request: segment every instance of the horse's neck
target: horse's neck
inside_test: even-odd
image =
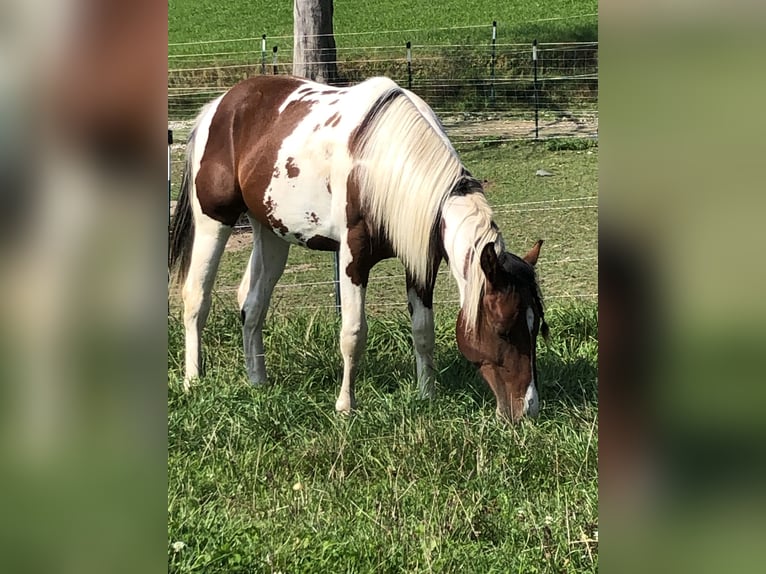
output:
[[[442,207],[442,245],[448,258],[450,270],[458,286],[461,307],[464,303],[468,283],[471,279],[472,273],[479,264],[480,251],[488,241],[500,242],[502,247],[502,238],[492,224],[491,212],[483,195],[473,194],[449,196]]]

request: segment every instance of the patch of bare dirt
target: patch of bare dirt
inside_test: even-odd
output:
[[[224,249],[227,251],[235,251],[252,248],[252,233],[248,231],[239,231],[232,233]]]
[[[450,138],[455,138],[455,142],[491,137],[496,138],[535,138],[535,125],[534,118],[526,119],[510,118],[484,119],[475,121],[453,118],[445,121],[445,128]],[[593,137],[598,135],[598,116],[594,113],[586,114],[561,114],[555,117],[540,117],[538,124],[538,133],[540,138],[575,137],[580,136]]]

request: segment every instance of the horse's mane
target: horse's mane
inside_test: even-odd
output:
[[[458,185],[452,193],[458,195],[464,195],[465,199],[461,202],[465,211],[460,228],[468,229],[469,236],[474,237],[473,246],[469,256],[468,268],[465,276],[466,280],[464,296],[462,307],[465,325],[470,330],[474,330],[478,320],[484,288],[485,276],[480,264],[480,254],[486,244],[494,241],[496,252],[499,256],[504,251],[504,243],[501,235],[497,227],[492,220],[492,211],[479,183],[471,178],[462,186]]]
[[[506,287],[530,293],[532,299],[526,303],[534,306],[541,319],[541,332],[547,337],[547,326],[544,321],[544,311],[543,302],[534,267],[518,256],[506,250],[502,236],[492,219],[492,210],[484,194],[480,183],[466,172],[456,183],[450,194],[456,198],[450,202],[450,208],[461,215],[461,233],[473,238],[473,244],[469,254],[465,274],[466,282],[462,307],[464,324],[470,330],[474,330],[480,315],[481,304],[485,283],[485,275],[480,263],[480,255],[485,245],[493,241],[500,263],[507,274],[510,282]]]
[[[379,96],[352,137],[349,145],[355,160],[356,179],[365,213],[371,226],[387,240],[417,284],[424,286],[433,278],[433,262],[438,255],[439,217],[442,205],[450,193],[463,170],[459,157],[443,133],[432,112],[422,103],[410,98],[404,90],[392,83]]]
[[[391,83],[381,83],[379,94],[349,142],[356,169],[356,179],[365,213],[371,226],[387,240],[410,274],[419,285],[424,286],[432,279],[435,258],[439,257],[440,216],[446,202],[455,197],[449,208],[461,211],[461,232],[471,238],[473,245],[465,275],[466,282],[462,306],[465,323],[469,329],[474,329],[479,317],[485,279],[480,263],[480,253],[487,243],[494,242],[497,255],[506,257],[514,277],[531,288],[535,304],[542,317],[542,303],[533,268],[523,260],[505,251],[503,239],[492,219],[492,211],[480,183],[466,171],[432,110],[421,99]]]

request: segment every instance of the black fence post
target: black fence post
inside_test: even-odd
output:
[[[167,155],[168,173],[168,226],[170,226],[171,216],[171,146],[173,143],[173,131],[170,129],[168,129],[168,151]]]
[[[491,105],[494,107],[496,99],[495,88],[495,76],[496,54],[497,21],[493,21],[492,26],[492,40],[490,73],[491,77],[490,90],[490,97]]]
[[[406,45],[406,57],[407,61],[408,81],[408,89],[412,90],[412,57],[411,42],[407,40]]]
[[[261,74],[266,75],[266,34],[262,34],[261,53],[262,57],[261,60]]]
[[[273,74],[276,75],[278,74],[277,62],[277,58],[278,46],[275,45],[273,48]]]
[[[539,139],[539,108],[538,85],[538,68],[537,63],[538,59],[537,48],[537,39],[534,39],[532,46],[533,72],[534,76],[533,84],[534,92],[535,118],[535,139]]]

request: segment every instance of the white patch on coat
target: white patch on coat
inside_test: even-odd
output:
[[[277,155],[275,166],[279,171],[279,177],[273,177],[265,193],[264,202],[273,206],[270,215],[281,222],[289,230],[284,239],[299,244],[298,237],[306,240],[319,235],[339,242],[342,230],[346,228],[346,183],[353,166],[348,147],[351,133],[361,122],[380,91],[394,84],[388,79],[375,78],[351,88],[341,89],[305,81],[280,105],[280,113],[290,102],[299,100],[313,103],[307,115],[283,141]],[[295,177],[288,177],[286,166],[288,162],[299,171]],[[305,89],[310,87],[316,93],[307,98]]]
[[[524,413],[533,417],[539,413],[539,399],[533,375],[524,397]],[[526,311],[526,320],[530,335],[531,338],[533,334],[535,314],[532,308],[528,307]],[[534,349],[532,349],[530,363],[530,372],[534,374]],[[532,340],[532,344],[534,345],[534,340]]]
[[[539,413],[540,407],[539,399],[534,379],[533,377],[529,385],[525,394],[523,410],[524,414],[534,418]]]

